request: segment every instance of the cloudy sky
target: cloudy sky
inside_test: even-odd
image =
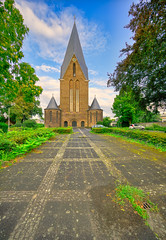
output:
[[[134,2],[138,2],[138,0],[15,0],[16,6],[20,11],[23,16],[25,24],[29,27],[29,32],[24,41],[24,48],[23,46],[24,57],[23,61],[27,62],[36,69],[36,73],[40,80],[37,84],[43,87],[43,92],[40,98],[42,109],[46,108],[53,93],[58,105],[60,104],[60,95],[59,90],[60,86],[59,82],[60,74],[60,69],[65,53],[74,22],[74,16],[76,16],[76,23],[85,59],[89,72],[89,106],[96,94],[96,96],[101,107],[104,111],[104,116],[108,116],[113,117],[111,109],[114,98],[118,93],[114,92],[114,88],[107,88],[106,84],[108,79],[107,72],[113,72],[118,61],[120,61],[119,55],[122,48],[125,47],[125,42],[131,43],[132,32],[123,27],[129,23],[128,12],[133,1]]]

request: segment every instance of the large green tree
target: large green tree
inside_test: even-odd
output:
[[[166,68],[166,7],[165,0],[152,0],[148,1],[142,0],[137,4],[133,3],[128,14],[132,17],[129,24],[126,27],[132,31],[134,43],[131,45],[126,44],[125,48],[121,50],[124,59],[118,63],[116,68],[113,74],[109,74],[108,86],[114,86],[117,91],[123,89],[127,85],[131,87],[136,97],[141,96],[141,100],[140,104],[144,109],[148,106],[152,106],[152,109],[157,112],[158,106],[164,107],[166,103],[166,74],[165,76]]]
[[[14,0],[5,0],[4,2],[0,1],[0,112],[3,113],[7,111],[7,108],[11,107],[11,113],[13,112],[12,118],[14,119],[16,117],[20,120],[25,119],[32,115],[38,114],[42,115],[41,107],[40,109],[39,104],[39,100],[37,100],[42,91],[42,87],[36,86],[36,82],[39,80],[35,73],[35,71],[29,64],[25,63],[20,63],[24,55],[22,51],[23,41],[25,37],[28,32],[28,28],[24,25],[24,21],[22,16],[18,9],[16,9],[14,4]]]
[[[146,109],[143,110],[140,106],[138,101],[135,100],[135,96],[132,90],[128,88],[127,91],[121,90],[119,96],[118,94],[114,100],[114,101],[112,109],[113,113],[115,113],[115,116],[118,117],[120,123],[127,122],[130,124],[132,123],[147,122],[159,121],[160,119],[159,115],[153,112]]]

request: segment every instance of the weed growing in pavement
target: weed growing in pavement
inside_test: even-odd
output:
[[[150,210],[153,211],[158,211],[158,209],[157,205],[156,205],[149,200],[149,196],[143,192],[143,190],[137,188],[129,185],[120,185],[115,189],[115,193],[114,196],[112,200],[120,205],[125,206],[126,202],[126,200],[130,202],[135,211],[145,220],[149,219],[147,218],[149,217],[147,212],[145,208],[144,210],[144,205],[142,204],[147,203],[149,206],[150,204]],[[111,194],[106,195],[112,197],[112,194]]]

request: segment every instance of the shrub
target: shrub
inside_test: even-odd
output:
[[[37,128],[45,127],[43,126],[45,125],[41,123],[37,123]]]
[[[8,128],[8,125],[6,123],[0,122],[0,129],[4,130],[3,131],[3,132],[7,132]]]
[[[73,130],[72,127],[68,127],[62,128],[64,127],[60,127],[56,128],[52,128],[53,132],[55,132],[61,134],[68,134],[72,133]]]
[[[151,132],[139,130],[128,130],[120,128],[95,128],[91,131],[97,133],[113,133],[129,137],[136,139],[145,140],[143,141],[149,142],[155,144],[157,144],[166,145],[166,134],[161,132]]]
[[[7,139],[1,138],[0,141],[0,151],[11,151],[13,148],[14,150],[14,148],[16,145],[16,143]]]
[[[23,127],[33,128],[37,128],[37,124],[35,120],[28,119],[30,120],[25,120],[23,124]]]
[[[13,127],[11,128],[16,127],[22,127],[22,123],[19,122],[17,123],[10,127]]]

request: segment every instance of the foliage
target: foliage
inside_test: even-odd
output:
[[[104,117],[103,120],[103,125],[107,127],[109,127],[111,122],[113,121],[108,117]]]
[[[52,128],[53,132],[55,132],[61,134],[68,134],[72,133],[73,130],[72,127],[68,127],[62,128],[64,127],[60,127],[56,128]]]
[[[119,95],[118,94],[114,100],[112,111],[114,114],[115,112],[115,116],[119,118],[119,122],[129,122],[130,125],[132,121],[133,122],[136,112],[138,105],[135,101],[134,103],[133,100],[132,91],[121,91]]]
[[[3,131],[3,132],[7,132],[8,128],[8,125],[6,123],[0,122],[0,129],[4,130]]]
[[[32,128],[37,128],[37,124],[35,120],[28,119],[30,120],[25,120],[23,123],[23,127]]]
[[[0,166],[2,165],[3,161],[9,161],[17,156],[19,156],[22,154],[24,154],[34,148],[40,145],[51,137],[55,136],[55,134],[51,129],[41,128],[42,129],[38,129],[34,130],[35,129],[22,130],[9,132],[1,136],[0,143]]]
[[[165,93],[166,85],[165,67],[166,55],[166,33],[165,28],[166,22],[165,11],[166,9],[164,0],[157,1],[153,0],[147,1],[142,0],[137,4],[133,3],[128,14],[132,17],[129,24],[125,27],[132,31],[134,43],[131,45],[126,44],[126,48],[120,50],[125,57],[121,62],[119,62],[113,74],[109,74],[108,86],[114,86],[117,92],[122,89],[129,85],[132,89],[135,97],[141,96],[142,100],[139,104],[145,108],[145,106],[151,106],[156,113],[158,106],[164,106],[166,102],[166,97]]]
[[[97,133],[113,133],[124,136],[128,137],[145,141],[151,143],[155,145],[166,147],[166,134],[161,132],[153,132],[138,130],[129,129],[119,128],[111,127],[113,128],[96,128],[92,129],[92,132]]]
[[[115,116],[118,117],[118,123],[128,122],[130,125],[131,123],[148,122],[159,121],[160,119],[160,115],[150,111],[145,108],[141,107],[140,106],[141,99],[139,98],[138,97],[136,102],[135,98],[134,93],[129,87],[126,87],[126,91],[122,89],[119,94],[115,97],[112,109],[112,112],[115,113]]]
[[[137,188],[129,185],[119,185],[115,190],[115,196],[113,200],[121,205],[125,206],[125,200],[128,200],[132,205],[132,206],[137,213],[145,220],[147,220],[149,216],[143,206],[144,201],[145,202],[147,203],[151,206],[150,210],[152,211],[156,211],[158,210],[157,206],[150,201],[148,195],[143,192],[143,190]]]
[[[104,117],[103,120],[104,121],[98,121],[97,124],[107,126],[105,127],[109,127],[111,122],[113,121],[108,117]]]
[[[23,18],[18,9],[15,8],[14,4],[14,0],[5,0],[3,4],[0,0],[0,111],[3,115],[3,113],[8,112],[8,108],[12,109],[11,110],[11,116],[12,121],[22,121],[29,118],[30,116],[38,114],[42,117],[42,110],[39,105],[41,104],[37,99],[43,90],[40,86],[36,86],[36,82],[39,80],[35,73],[35,71],[29,64],[24,62],[20,62],[23,56],[23,52],[21,50],[23,44],[24,36],[28,33],[28,29],[23,22]]]
[[[153,125],[145,128],[145,130],[159,131],[163,131],[166,132],[166,127],[160,126],[156,124],[153,124]]]
[[[16,97],[15,92],[16,88],[15,81],[13,77],[13,73],[15,72],[18,67],[18,63],[21,59],[23,57],[23,53],[21,50],[23,44],[23,40],[28,31],[28,29],[23,23],[23,18],[18,9],[15,8],[14,4],[14,0],[5,0],[5,2],[0,1],[0,84],[0,103],[13,100],[14,97]]]

